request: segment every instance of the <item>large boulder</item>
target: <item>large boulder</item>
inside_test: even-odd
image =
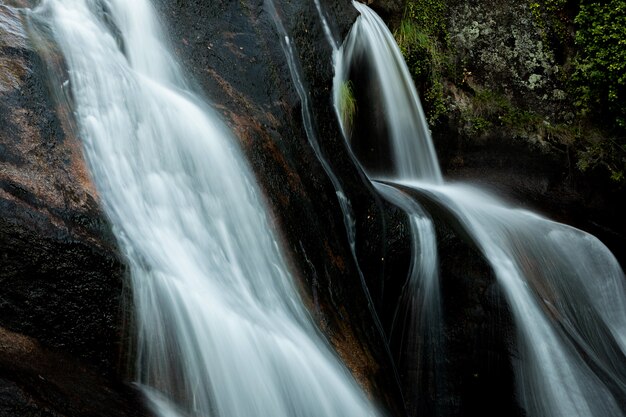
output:
[[[58,107],[49,90],[46,67],[28,39],[20,11],[0,3],[0,415],[33,415],[104,416],[143,415],[142,407],[133,391],[123,385],[117,375],[124,373],[127,362],[121,348],[123,343],[124,263],[116,249],[109,226],[98,204],[98,197],[83,160],[80,142],[65,111]]]

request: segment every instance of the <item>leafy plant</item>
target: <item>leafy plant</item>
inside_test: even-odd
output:
[[[579,53],[575,61],[575,70],[573,76],[573,81],[577,99],[576,104],[583,115],[591,114],[609,123],[612,128],[626,133],[626,108],[624,104],[626,100],[626,0],[613,0],[606,3],[592,2],[582,2],[580,11],[575,20],[577,26],[576,43],[579,49]]]
[[[578,166],[582,171],[601,167],[608,172],[612,180],[620,185],[626,183],[625,175],[626,167],[626,0],[612,0],[605,2],[597,2],[582,0],[578,14],[575,19],[576,27],[575,43],[578,51],[574,61],[574,69],[571,81],[572,90],[580,116],[602,126],[601,139],[587,141],[579,154]]]

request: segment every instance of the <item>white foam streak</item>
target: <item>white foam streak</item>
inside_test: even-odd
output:
[[[442,312],[438,265],[437,241],[434,226],[432,220],[416,201],[408,195],[386,184],[374,182],[376,189],[385,199],[404,210],[408,216],[411,233],[412,243],[411,263],[407,281],[403,289],[400,302],[395,313],[394,326],[390,332],[402,332],[402,351],[409,355],[408,361],[415,361],[417,370],[431,376],[430,380],[440,377],[437,373],[438,362],[441,357],[443,347],[441,330]],[[403,323],[397,317],[407,317],[407,322]],[[428,389],[420,386],[413,389]]]

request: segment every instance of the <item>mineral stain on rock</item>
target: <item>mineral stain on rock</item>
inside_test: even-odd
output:
[[[66,110],[60,111],[49,90],[46,66],[31,44],[19,10],[0,3],[0,263],[0,415],[69,416],[88,415],[117,416],[146,414],[137,396],[119,380],[126,362],[121,350],[124,294],[124,263],[115,246],[106,220],[98,204],[98,197],[83,160],[80,140],[70,127]]]

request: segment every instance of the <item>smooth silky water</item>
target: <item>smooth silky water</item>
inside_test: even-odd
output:
[[[194,94],[170,53],[151,4],[145,0],[44,0],[30,15],[35,24],[52,33],[64,55],[69,76],[69,89],[88,164],[119,244],[130,265],[136,328],[136,380],[148,395],[155,410],[160,416],[283,417],[306,416],[373,416],[377,413],[312,323],[297,292],[263,203],[260,191],[236,141],[210,107]]]
[[[417,392],[417,401],[429,397],[429,392],[440,396],[444,391],[442,372],[444,343],[441,324],[443,320],[439,280],[437,245],[436,236],[432,219],[412,197],[392,186],[374,181],[375,187],[382,197],[404,211],[408,217],[411,236],[411,259],[407,281],[401,291],[401,297],[397,305],[389,332],[389,339],[396,341],[396,361],[403,374],[412,375],[411,380],[414,385],[410,387]],[[408,404],[409,411],[415,412],[416,404]]]
[[[367,55],[369,66],[380,86],[382,106],[389,130],[389,138],[393,160],[392,172],[394,178],[410,179],[417,178],[441,184],[443,180],[422,107],[408,69],[393,36],[379,16],[367,6],[354,0],[354,5],[361,15],[352,27],[350,34],[343,44],[341,53],[337,61],[335,81],[335,102],[339,103],[339,91],[337,87],[347,80],[350,63],[360,56]]]
[[[518,333],[517,359],[514,360],[519,400],[530,417],[595,417],[626,416],[626,279],[616,259],[598,239],[578,229],[551,221],[531,212],[513,208],[478,188],[460,184],[445,184],[442,179],[426,121],[413,83],[393,37],[379,17],[365,5],[354,3],[361,14],[343,45],[337,60],[335,95],[339,95],[337,86],[346,81],[350,63],[363,55],[367,56],[380,85],[383,114],[389,125],[389,138],[379,138],[390,142],[394,175],[384,181],[414,188],[442,204],[456,216],[491,265],[511,307]],[[427,227],[421,232],[414,227],[413,239],[426,239],[422,246],[431,247]],[[415,211],[396,199],[389,199],[406,211],[412,220]],[[443,324],[430,321],[420,326],[439,326]],[[389,197],[389,192],[379,188],[383,195]],[[438,292],[431,291],[429,296],[438,297]],[[335,110],[340,113],[336,97]],[[414,253],[423,260],[424,254]]]

